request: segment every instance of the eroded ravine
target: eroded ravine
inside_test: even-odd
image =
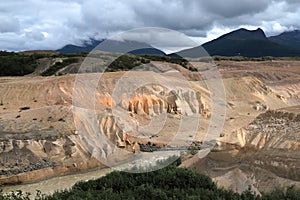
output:
[[[0,181],[7,184],[26,183],[68,174],[77,173],[94,168],[103,167],[102,159],[107,159],[110,154],[120,149],[129,154],[133,154],[133,150],[137,153],[139,145],[151,143],[160,146],[167,145],[175,136],[179,140],[172,144],[185,146],[194,142],[202,142],[208,129],[211,114],[210,94],[203,81],[186,81],[167,75],[156,74],[152,72],[137,72],[127,76],[122,72],[116,73],[105,73],[97,87],[96,94],[90,97],[83,87],[76,91],[80,98],[93,101],[74,101],[73,90],[76,76],[71,75],[43,78],[39,77],[29,78],[15,78],[1,79],[0,90],[2,94],[1,116],[0,123],[2,134],[0,153],[1,171]],[[286,117],[282,116],[273,122],[273,118],[268,118],[269,113],[280,108],[288,107],[290,102],[297,102],[292,98],[297,91],[287,96],[279,86],[269,85],[254,77],[247,76],[223,79],[227,101],[222,104],[226,109],[224,132],[216,134],[224,137],[218,141],[219,146],[206,159],[212,159],[205,168],[217,170],[209,173],[213,177],[217,177],[238,175],[242,180],[251,173],[252,167],[270,171],[288,181],[295,180],[295,175],[289,174],[286,169],[290,167],[297,178],[298,162],[296,153],[299,148],[299,144],[295,142],[298,127],[296,122],[287,121]],[[121,77],[140,77],[146,79],[154,79],[158,77],[168,83],[168,87],[160,84],[147,84],[140,87],[131,94],[124,92],[114,96],[114,87]],[[194,136],[188,128],[178,134],[179,125],[183,116],[195,116],[201,117]],[[99,76],[96,74],[80,74],[94,88],[93,81]],[[287,135],[283,132],[276,132],[278,127],[288,127],[292,128],[287,130]],[[265,114],[266,121],[259,121],[258,117]],[[255,188],[262,190],[266,189],[263,185]],[[100,137],[108,139],[104,144]],[[263,128],[268,124],[268,131]],[[189,87],[183,87],[183,82]],[[271,160],[265,159],[270,155]],[[61,177],[53,180],[65,179]],[[187,125],[193,127],[193,123]],[[202,165],[195,167],[200,169]],[[50,183],[46,181],[42,185]]]

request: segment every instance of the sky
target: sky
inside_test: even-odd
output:
[[[57,49],[67,44],[72,44],[81,45],[83,41],[89,40],[90,38],[97,39],[107,38],[122,32],[137,28],[150,27],[161,27],[177,31],[186,35],[198,44],[209,41],[231,31],[243,27],[251,30],[262,28],[268,36],[276,35],[286,31],[300,29],[300,0],[294,0],[187,0],[8,0],[0,0],[0,50],[17,51],[41,49]]]

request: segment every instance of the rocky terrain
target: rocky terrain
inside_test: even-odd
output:
[[[254,98],[249,98],[249,104],[259,113],[244,110],[244,113],[235,113],[236,107],[230,107],[227,111],[227,115],[230,116],[224,126],[224,132],[218,140],[217,144],[212,151],[207,157],[201,159],[196,155],[185,161],[182,165],[193,168],[212,177],[219,185],[227,187],[239,192],[243,191],[249,187],[257,193],[274,191],[274,188],[283,187],[294,184],[299,185],[299,167],[300,162],[299,145],[300,144],[299,121],[299,75],[296,66],[297,62],[282,61],[273,63],[269,62],[260,62],[256,63],[246,62],[221,62],[219,66],[224,66],[222,74],[228,78],[224,80],[225,84],[229,77],[241,75],[245,77],[248,73],[252,77],[258,78],[255,82],[260,84],[253,84],[252,91],[256,90],[255,93],[261,100]],[[236,98],[239,95],[237,91],[233,92],[226,92],[228,100],[233,93]],[[280,102],[268,99],[276,97],[282,101]],[[242,98],[238,97],[240,104],[243,104]],[[253,118],[244,117],[248,115]]]
[[[219,184],[240,192],[251,186],[257,192],[270,191],[278,185],[299,184],[299,102],[300,80],[298,67],[299,61],[247,62],[221,61],[216,63],[222,76],[226,98],[224,102],[219,101],[220,108],[226,109],[225,113],[219,112],[210,104],[215,92],[210,91],[209,86],[214,84],[215,78],[210,71],[215,65],[194,60],[190,63],[202,73],[193,72],[178,64],[152,60],[149,67],[153,70],[123,72],[68,74],[75,67],[78,72],[78,66],[72,65],[63,69],[65,75],[44,77],[33,74],[23,77],[0,77],[0,92],[1,96],[0,115],[1,138],[0,143],[0,184],[12,184],[33,182],[55,176],[73,173],[121,162],[133,155],[143,155],[144,151],[150,152],[169,148],[188,149],[183,157],[184,161],[182,165],[194,168],[213,177]],[[216,112],[225,121],[224,126],[212,135],[206,134],[213,125],[210,121]],[[216,141],[216,146],[207,156],[202,157],[197,154],[200,144]],[[190,144],[195,147],[189,149]]]
[[[174,120],[170,120],[171,125],[164,128],[169,132],[176,131],[177,124],[181,115],[187,115],[200,114],[204,116],[208,114],[207,102],[201,98],[200,89],[197,93],[177,89],[177,91],[158,85],[142,86],[130,99],[124,94],[122,99],[116,99],[120,102],[114,101],[108,92],[112,90],[117,81],[124,73],[117,73],[105,74],[102,81],[106,83],[99,83],[99,89],[94,100],[96,106],[98,131],[109,139],[117,147],[103,147],[101,142],[92,143],[91,139],[96,132],[91,131],[87,126],[90,122],[88,105],[79,105],[75,107],[72,98],[73,89],[76,76],[71,75],[56,77],[26,77],[18,78],[10,77],[2,78],[0,88],[2,94],[1,101],[1,118],[0,122],[1,130],[0,154],[1,160],[1,184],[7,184],[31,182],[55,175],[59,175],[96,167],[105,167],[97,158],[107,158],[107,151],[120,147],[125,148],[131,153],[133,147],[139,148],[137,142],[147,144],[152,130],[143,128],[137,124],[146,124],[150,122],[152,117],[164,114],[171,117],[175,116]],[[121,116],[117,121],[111,110],[117,106],[122,110]],[[90,80],[99,74],[87,74],[83,76]],[[147,72],[136,72],[140,75],[151,78]],[[160,140],[157,136],[155,142],[164,145],[167,141],[156,142]],[[168,78],[173,82],[180,82],[176,79]],[[161,133],[162,137],[170,136]],[[72,108],[76,110],[74,115]],[[153,78],[157,75],[152,73]],[[132,78],[137,76],[133,73]],[[128,139],[124,140],[126,135]],[[106,151],[101,153],[98,151]]]

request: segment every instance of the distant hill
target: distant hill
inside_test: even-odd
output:
[[[269,40],[278,44],[283,45],[292,49],[299,50],[300,50],[300,32],[299,30],[295,30],[293,31],[285,32],[277,36],[273,36],[269,38]]]
[[[263,57],[269,56],[274,57],[289,57],[300,56],[300,31],[298,30],[283,33],[277,36],[267,37],[262,29],[253,30],[249,30],[242,28],[223,35],[216,39],[197,47],[180,51],[176,53],[170,54],[170,56],[177,57],[192,57],[223,56]],[[150,55],[167,55],[162,51],[155,48],[148,44],[139,42],[126,40],[122,41],[108,40],[94,40],[85,41],[81,46],[69,44],[60,49],[57,50],[58,52],[68,54],[74,53],[89,52],[96,48],[99,50],[109,52],[129,53],[137,55],[145,54]],[[100,48],[98,45],[101,43]]]
[[[58,52],[66,54],[79,53],[85,52],[86,53],[91,51],[98,45],[102,42],[104,41],[102,40],[96,40],[90,39],[92,40],[86,41],[84,42],[82,46],[72,45],[74,44],[68,44],[61,48],[57,50]]]
[[[70,44],[69,44],[57,50],[58,52],[67,54],[76,53],[86,52],[90,52],[94,49],[95,49],[108,52],[112,52],[127,53],[127,52],[138,55],[144,54],[157,55],[167,55],[162,51],[157,49],[148,44],[139,42],[126,40],[122,41],[110,40],[89,40],[91,41],[86,41],[82,46],[78,46]],[[97,45],[102,44],[99,46]]]
[[[203,48],[207,51],[209,55],[214,56],[233,56],[256,57],[263,57],[268,56],[279,57],[300,56],[300,51],[288,47],[274,42],[268,39],[262,29],[259,29],[252,31],[245,29],[239,29],[224,35],[216,39],[194,48],[181,51],[176,53],[178,55],[182,57],[199,57],[206,54],[203,52]]]
[[[160,50],[155,48],[142,48],[144,49],[139,49],[128,52],[135,55],[157,55],[166,56],[167,54]]]
[[[57,51],[61,53],[67,54],[78,53],[85,52],[89,52],[94,48],[87,46],[88,47],[83,47],[70,44],[69,44],[67,45],[66,45],[60,49],[56,50]]]

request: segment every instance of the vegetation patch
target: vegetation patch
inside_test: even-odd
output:
[[[143,64],[147,64],[151,62],[151,61],[155,61],[166,62],[180,65],[185,68],[191,71],[197,71],[197,69],[192,66],[189,62],[189,61],[183,58],[179,57],[162,56],[158,55],[138,55],[126,54],[121,56],[115,60],[110,64],[106,70],[106,72],[126,71],[134,69],[134,68]]]
[[[44,195],[38,190],[36,199],[53,200],[84,199],[112,199],[116,200],[121,199],[188,199],[203,199],[208,200],[212,199],[229,200],[280,200],[291,199],[296,200],[300,199],[300,190],[292,186],[285,189],[278,189],[273,192],[259,196],[248,190],[241,194],[236,193],[232,191],[221,188],[218,188],[211,178],[200,174],[194,171],[184,168],[177,168],[174,163],[166,168],[151,172],[145,173],[130,173],[114,171],[106,176],[96,180],[92,180],[85,182],[80,182],[74,185],[71,189],[67,189],[62,191],[58,191],[51,195]],[[20,199],[21,200],[29,199],[30,194],[25,194],[18,190],[17,192],[6,194],[1,193],[0,200]]]
[[[0,76],[21,76],[29,74],[33,72],[37,66],[37,61],[35,57],[33,56],[24,55],[20,55],[16,53],[3,51],[0,51]]]
[[[153,61],[167,62],[180,65],[185,68],[191,71],[197,71],[196,67],[195,69],[190,63],[189,65],[189,61],[181,57],[162,56],[158,55],[141,55],[142,57],[150,60]]]
[[[48,69],[41,73],[42,76],[50,76],[55,74],[61,69],[71,64],[79,62],[77,58],[66,58],[68,59],[64,59],[63,62],[57,62],[53,65],[48,68]]]
[[[110,64],[106,70],[106,72],[126,71],[128,71],[134,68],[143,64],[151,63],[150,62],[150,60],[146,59],[143,58],[138,56],[127,54],[126,54],[119,57]]]

